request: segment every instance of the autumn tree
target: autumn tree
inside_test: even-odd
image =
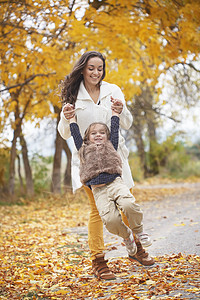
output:
[[[116,83],[122,87],[127,100],[131,101],[133,113],[139,109],[139,115],[135,115],[133,128],[134,136],[145,174],[152,172],[155,174],[158,172],[158,166],[152,148],[157,141],[156,131],[158,122],[158,114],[161,110],[159,106],[159,96],[161,89],[156,87],[160,77],[171,69],[174,73],[178,74],[180,69],[174,66],[189,66],[194,69],[199,52],[199,40],[200,34],[199,30],[200,18],[199,1],[192,0],[174,1],[133,1],[111,1],[89,1],[90,6],[86,12],[84,17],[87,24],[94,33],[98,34],[98,40],[95,46],[101,48],[101,40],[105,50],[104,51],[110,63],[109,68],[108,80]],[[145,161],[144,140],[144,129],[146,129],[148,134],[149,148],[149,156],[150,166],[147,167],[147,162]]]
[[[3,123],[7,117],[10,119],[10,123],[13,130],[13,138],[11,147],[9,188],[10,194],[14,194],[15,164],[17,139],[20,138],[27,182],[27,193],[33,195],[33,185],[30,165],[28,159],[28,150],[23,132],[23,127],[28,119],[39,125],[40,120],[46,117],[55,117],[55,113],[50,110],[53,103],[58,103],[58,98],[55,93],[59,80],[66,74],[75,51],[75,44],[69,33],[69,29],[74,18],[70,19],[73,3],[62,1],[37,1],[37,4],[33,1],[9,1],[3,3],[0,9],[1,15],[1,68],[1,87],[3,106],[1,113]],[[62,69],[60,65],[66,63]]]
[[[168,98],[172,98],[173,94],[176,95],[177,103],[177,104],[181,104],[187,108],[188,107],[195,106],[199,103],[200,97],[200,69],[198,61],[199,61],[200,55],[198,55],[196,63],[195,61],[191,62],[189,58],[185,63],[178,63],[174,65],[175,66],[169,68],[166,74],[168,79],[166,81],[166,85],[169,90],[169,94]],[[163,87],[164,89],[164,84]]]
[[[148,129],[149,146],[151,150],[152,141],[156,142],[156,128],[157,124],[155,106],[158,102],[160,90],[156,86],[161,74],[179,64],[193,63],[197,58],[199,51],[199,30],[200,14],[198,1],[192,0],[169,1],[165,0],[159,1],[150,0],[138,1],[134,0],[80,1],[34,1],[11,1],[3,2],[0,9],[1,15],[0,27],[1,31],[1,86],[3,106],[1,113],[1,124],[6,124],[5,120],[9,118],[13,133],[13,139],[11,148],[9,189],[11,194],[14,192],[15,164],[17,140],[21,139],[21,146],[23,150],[23,160],[27,162],[26,177],[30,179],[27,187],[32,195],[31,178],[31,171],[28,165],[28,150],[24,134],[24,127],[27,120],[34,121],[38,126],[41,119],[45,117],[55,118],[59,120],[58,115],[61,108],[61,104],[55,91],[61,79],[70,72],[75,61],[84,51],[93,49],[103,52],[107,58],[107,80],[115,83],[122,87],[127,100],[132,104],[137,103],[143,109],[143,101],[148,109],[141,112],[146,116],[142,121],[138,118],[136,123],[141,123],[140,133],[135,131],[135,139],[140,140],[140,148],[137,142],[139,152],[141,148],[144,128]],[[59,138],[57,135],[55,143],[55,153],[52,180],[52,191],[60,191],[60,176],[61,154]],[[152,154],[152,166],[156,164]]]

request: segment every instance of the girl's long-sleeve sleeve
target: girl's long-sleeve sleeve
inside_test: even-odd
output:
[[[80,149],[83,143],[83,141],[82,137],[80,133],[79,127],[77,123],[70,123],[70,127],[71,135],[73,138],[75,145],[78,151]]]
[[[113,145],[115,149],[116,150],[117,150],[119,141],[119,117],[117,116],[112,116],[111,119],[111,129],[110,140]]]

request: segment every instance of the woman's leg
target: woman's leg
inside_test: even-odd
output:
[[[89,199],[90,207],[90,213],[88,225],[88,242],[91,254],[91,259],[93,260],[97,254],[103,253],[104,249],[103,230],[103,224],[98,212],[93,195],[91,189],[85,186],[84,185],[84,190],[85,190]]]
[[[84,190],[85,190],[88,196],[91,210],[88,225],[88,242],[91,254],[92,266],[93,271],[94,275],[100,279],[109,280],[111,280],[116,279],[115,275],[111,272],[107,264],[108,260],[105,260],[103,251],[104,251],[103,229],[103,224],[96,206],[92,191],[88,187],[84,186]]]

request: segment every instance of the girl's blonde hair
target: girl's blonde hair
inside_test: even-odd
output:
[[[79,151],[80,160],[83,164],[84,160],[84,152],[85,148],[89,143],[89,135],[91,130],[93,126],[98,125],[103,125],[106,131],[107,138],[109,141],[110,137],[110,131],[108,127],[105,123],[101,122],[94,122],[93,124],[92,122],[86,130],[84,134],[82,147],[81,147]]]

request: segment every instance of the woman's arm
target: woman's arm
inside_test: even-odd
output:
[[[66,139],[70,138],[71,134],[69,125],[69,123],[70,125],[69,120],[67,120],[64,116],[63,111],[61,111],[60,118],[60,120],[58,124],[58,129],[57,127],[59,134],[60,132],[61,137],[66,140]]]
[[[112,94],[112,98],[116,101],[116,109],[118,105],[121,111],[117,111],[119,112],[120,124],[121,128],[127,130],[131,127],[133,120],[133,118],[130,112],[129,111],[126,106],[126,102],[124,98],[124,96],[121,90],[118,86],[114,85],[115,87],[115,88]],[[113,108],[114,103],[113,101],[112,106]],[[121,104],[119,103],[120,101],[121,103]]]
[[[60,120],[58,126],[58,130],[60,134],[63,139],[68,139],[71,135],[69,124],[70,124],[70,119],[74,117],[75,115],[75,111],[74,106],[68,103],[67,104],[63,106],[60,116]]]

